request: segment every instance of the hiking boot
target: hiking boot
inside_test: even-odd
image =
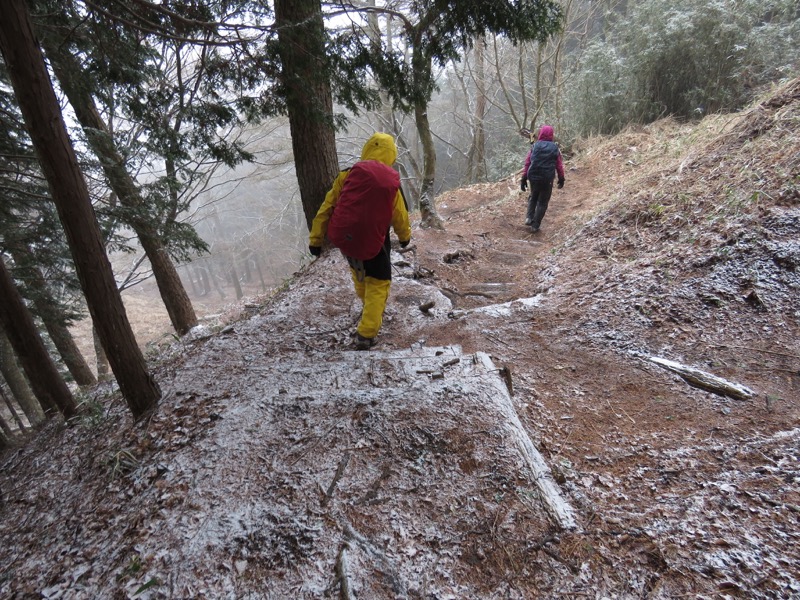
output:
[[[368,338],[364,337],[357,333],[355,339],[355,349],[361,351],[368,350],[377,343],[374,338]]]

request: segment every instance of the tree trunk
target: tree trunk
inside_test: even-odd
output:
[[[421,227],[444,229],[443,222],[437,214],[434,197],[434,191],[436,163],[436,155],[434,143],[427,112],[427,103],[419,101],[415,103],[415,121],[423,152],[423,173],[420,187],[419,204],[421,216]]]
[[[141,244],[150,262],[160,294],[169,315],[173,327],[178,334],[183,335],[198,324],[198,320],[195,311],[177,270],[169,255],[168,251],[161,239],[157,236],[148,236],[141,232],[137,232]]]
[[[17,426],[22,433],[26,432],[26,427],[13,405],[10,399],[0,388],[0,396],[11,414],[12,419],[16,422]],[[3,421],[1,425],[10,439],[13,435],[13,433],[9,426]]]
[[[242,262],[243,267],[242,282],[250,284],[253,282],[253,275],[251,267],[252,262],[251,257],[253,252],[249,249],[244,251]]]
[[[57,411],[57,407],[53,405],[43,407],[35,396],[19,366],[10,343],[0,322],[0,371],[12,395],[22,410],[32,427],[36,427],[46,419],[44,410]]]
[[[39,306],[44,303],[40,300],[35,302],[36,309],[42,319],[48,334],[77,385],[82,387],[96,384],[96,379],[69,330],[60,319],[56,318],[47,307]]]
[[[0,429],[0,451],[4,450],[11,447],[11,439],[6,435],[4,431],[5,427]],[[0,420],[2,420],[2,416],[0,416]]]
[[[485,119],[487,108],[487,103],[484,54],[486,42],[484,36],[479,36],[475,42],[475,72],[476,100],[474,116],[472,145],[469,152],[468,179],[472,182],[485,181],[487,174],[485,156]]]
[[[302,205],[309,230],[314,217],[339,170],[333,122],[333,101],[325,61],[325,33],[320,0],[275,0],[276,25],[278,30],[279,52],[282,63],[282,83],[285,90],[293,152]]]
[[[0,5],[0,48],[21,111],[66,234],[77,272],[93,320],[120,388],[134,417],[138,418],[156,406],[161,394],[159,387],[150,374],[127,317],[103,243],[86,184],[73,148],[33,30],[24,0],[4,0]]]
[[[535,124],[542,106],[542,80],[543,58],[544,43],[540,42],[537,45],[535,79],[535,108],[536,112],[531,122],[531,130],[535,132],[535,128],[533,125]]]
[[[232,249],[228,255],[228,263],[229,263],[231,283],[235,292],[237,300],[241,300],[243,297],[243,293],[236,264],[236,253]]]
[[[110,373],[110,368],[107,356],[104,350],[96,327],[92,327],[93,342],[96,358],[96,367],[99,380],[107,380]]]
[[[219,295],[221,300],[225,299],[226,295],[221,285],[220,284],[220,280],[215,271],[215,266],[213,258],[208,260],[204,260],[204,264],[206,264],[208,277],[210,281]]]
[[[35,325],[32,317],[14,284],[1,256],[0,258],[0,321],[26,375],[33,392],[43,406],[47,407],[55,405],[66,418],[72,418],[77,412],[77,404],[48,353]]]
[[[265,293],[267,292],[267,286],[265,282],[263,271],[261,265],[260,255],[254,252],[252,256],[253,256],[253,260],[254,266],[258,274],[262,292]]]
[[[196,270],[191,262],[184,264],[185,273],[189,280],[192,290],[192,295],[196,297],[200,295],[198,291],[196,277]]]
[[[418,206],[419,190],[414,183],[413,179],[421,179],[421,170],[411,153],[402,151],[411,147],[403,133],[403,128],[398,120],[388,93],[384,90],[379,90],[381,106],[378,110],[378,117],[384,129],[394,135],[400,155],[395,166],[402,177],[404,193],[407,192],[406,199],[409,204],[409,211],[415,210]],[[377,12],[369,12],[368,17],[368,27],[367,32],[374,54],[381,53],[382,40],[384,36],[386,40],[385,52],[392,53],[393,47],[392,16],[386,14],[386,28],[385,35],[381,30]],[[367,6],[376,7],[376,0],[368,0]]]
[[[49,290],[46,282],[39,268],[34,266],[25,270],[25,274],[32,293],[34,306],[37,314],[42,320],[49,336],[78,386],[87,386],[96,383],[95,377],[78,347],[63,318],[57,311],[57,304]],[[11,249],[11,253],[17,263],[22,264],[18,257],[28,264],[35,264],[31,250],[20,245]]]
[[[211,291],[211,285],[209,279],[208,267],[207,267],[205,258],[203,260],[203,264],[199,265],[197,268],[203,288],[201,296],[207,296]]]
[[[371,50],[375,55],[379,55],[382,51],[382,43],[383,33],[380,28],[379,16],[377,11],[368,13],[367,18],[368,25],[367,30],[367,35],[370,41]],[[385,129],[391,129],[397,138],[397,131],[395,126],[394,111],[391,101],[388,94],[385,90],[381,89],[379,93],[381,104],[377,111],[378,116]],[[386,15],[386,52],[392,52],[391,25],[391,16]],[[376,9],[376,0],[367,0],[366,5]]]
[[[494,75],[494,80],[500,87],[506,105],[505,109],[513,120],[517,129],[521,129],[527,122],[527,104],[526,95],[524,92],[525,86],[524,69],[525,61],[523,60],[524,48],[524,44],[518,44],[517,67],[517,81],[519,88],[524,91],[521,95],[522,105],[522,116],[518,115],[517,110],[517,103],[516,96],[509,89],[506,83],[506,77],[503,71],[499,53],[498,50],[497,35],[493,35],[492,40]]]
[[[86,135],[90,147],[99,160],[110,186],[122,206],[141,212],[146,205],[137,185],[125,166],[124,159],[115,146],[112,134],[101,117],[88,88],[88,80],[76,58],[62,46],[57,46],[53,40],[45,36],[46,49],[55,73]],[[174,329],[182,336],[198,323],[193,306],[165,245],[153,224],[144,216],[136,216],[128,223],[134,230],[151,265],[158,288]]]
[[[48,334],[77,385],[81,387],[90,386],[96,384],[96,379],[69,330],[63,323],[48,314],[41,316]],[[41,314],[39,307],[37,302],[37,311]]]

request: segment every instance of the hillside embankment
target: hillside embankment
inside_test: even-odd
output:
[[[0,465],[0,596],[12,598],[786,598],[800,596],[800,241],[800,80],[774,89],[746,111],[683,125],[669,120],[582,142],[567,159],[567,185],[555,192],[539,233],[524,227],[525,198],[516,178],[449,191],[437,199],[445,230],[414,229],[412,251],[394,254],[394,283],[378,346],[368,352],[353,352],[350,339],[359,312],[342,257],[331,251],[301,269],[281,291],[243,304],[234,319],[212,323],[161,349],[152,365],[165,396],[152,417],[133,424],[119,395],[107,385],[88,392],[82,419],[69,427],[53,422],[28,444],[5,454]]]

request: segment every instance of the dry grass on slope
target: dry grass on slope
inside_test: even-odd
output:
[[[709,334],[712,324],[718,338],[750,340],[757,345],[779,343],[784,330],[773,327],[776,320],[791,328],[797,325],[796,299],[800,286],[800,152],[800,78],[773,90],[748,110],[732,115],[713,115],[694,125],[677,123],[669,119],[643,127],[632,128],[608,140],[594,140],[574,161],[599,174],[595,194],[606,194],[596,206],[594,217],[567,240],[554,258],[561,270],[560,296],[577,299],[577,307],[585,312],[579,322],[600,337],[610,327],[627,332],[620,345],[663,344],[664,327],[688,343]]]
[[[647,229],[641,240],[650,248],[654,242],[672,239],[682,232],[686,239],[702,236],[702,231],[713,231],[725,238],[735,234],[773,205],[789,206],[800,202],[800,152],[800,78],[777,89],[747,111],[731,115],[713,115],[694,126],[676,124],[670,119],[628,131],[594,147],[592,155],[628,155],[623,168],[611,168],[612,175],[623,180],[602,225],[633,224],[639,233]]]

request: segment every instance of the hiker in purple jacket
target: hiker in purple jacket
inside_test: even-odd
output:
[[[552,191],[553,182],[557,173],[558,177],[558,189],[563,188],[565,181],[564,169],[562,156],[558,147],[554,142],[554,128],[549,125],[543,125],[540,130],[537,141],[532,145],[526,159],[521,182],[521,190],[525,191],[530,184],[530,195],[527,208],[526,223],[534,234],[538,231],[548,206]]]

